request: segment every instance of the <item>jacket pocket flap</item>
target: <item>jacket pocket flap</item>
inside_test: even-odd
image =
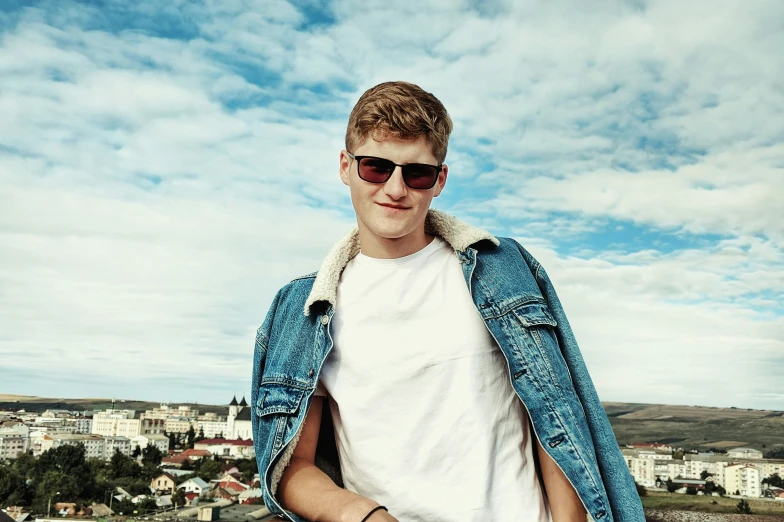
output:
[[[554,327],[557,326],[557,323],[546,305],[542,303],[529,303],[520,306],[514,309],[514,313],[518,317],[522,324],[525,328],[536,326],[546,325]]]
[[[303,389],[279,383],[262,383],[259,389],[256,407],[258,416],[279,413],[292,414],[296,413],[300,405],[305,392]]]

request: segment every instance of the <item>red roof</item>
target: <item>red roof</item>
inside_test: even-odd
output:
[[[185,493],[185,497],[190,501],[191,501],[195,498],[199,497],[199,494],[195,492],[187,492],[189,493]]]
[[[205,450],[188,449],[179,454],[180,457],[196,458],[213,456],[209,451]]]
[[[218,487],[230,492],[232,490],[236,492],[243,492],[246,488],[242,484],[235,482],[226,481],[218,483]]]

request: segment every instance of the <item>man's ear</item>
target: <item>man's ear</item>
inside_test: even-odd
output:
[[[448,166],[443,163],[441,172],[436,183],[436,187],[434,197],[438,197],[444,188],[446,184],[448,173]]]
[[[340,154],[339,173],[341,179],[344,184],[348,186],[350,177],[350,168],[352,164],[353,160],[349,157],[347,151],[343,150]]]

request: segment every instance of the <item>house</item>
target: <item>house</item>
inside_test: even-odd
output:
[[[172,493],[176,486],[176,482],[174,478],[171,474],[167,473],[163,473],[152,479],[150,486],[157,494],[168,493]]]
[[[198,503],[198,501],[200,497],[197,493],[193,492],[191,493],[185,493],[185,497],[186,501],[185,505],[188,506],[193,506]]]
[[[75,503],[62,502],[58,502],[53,504],[53,510],[60,515],[63,516],[73,517],[77,515],[77,507]]]
[[[188,449],[178,454],[168,457],[164,457],[162,460],[162,464],[176,467],[181,467],[184,461],[188,460],[192,463],[202,458],[213,456],[209,451],[198,449]]]
[[[205,439],[195,443],[194,449],[208,451],[214,455],[233,458],[255,458],[255,449],[252,440],[212,438],[214,439]]]
[[[220,498],[226,500],[231,500],[231,501],[235,500],[238,494],[237,492],[228,491],[222,488],[216,488],[213,492],[214,498]]]
[[[706,480],[674,478],[676,479],[671,479],[672,483],[678,487],[674,492],[681,493],[686,493],[689,488],[693,488],[698,491],[699,494],[703,494],[705,487]]]
[[[262,498],[262,490],[259,488],[251,488],[253,489],[248,489],[240,493],[237,498],[240,504],[248,504],[252,503],[258,499]]]
[[[186,493],[195,493],[199,496],[203,496],[209,489],[209,484],[202,479],[198,477],[194,477],[184,482],[177,486],[177,489],[182,489]]]

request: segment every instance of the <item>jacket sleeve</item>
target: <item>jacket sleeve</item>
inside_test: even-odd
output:
[[[532,272],[553,316],[557,323],[557,335],[562,355],[571,374],[575,391],[582,405],[595,449],[599,469],[603,480],[615,521],[624,522],[643,522],[645,518],[640,499],[635,484],[621,452],[608,418],[596,391],[560,301],[550,280],[541,264],[522,247],[518,244],[520,250]]]
[[[258,394],[263,374],[272,326],[280,297],[280,292],[277,293],[272,302],[265,319],[262,325],[258,328],[255,341],[252,373],[251,394],[251,400],[250,405],[253,435],[257,433],[257,426],[256,407],[258,398]],[[261,453],[256,446],[256,456],[260,471],[261,469]],[[254,441],[258,443],[255,436]]]

